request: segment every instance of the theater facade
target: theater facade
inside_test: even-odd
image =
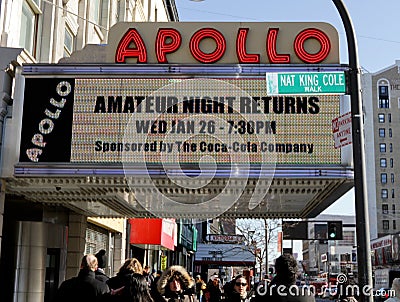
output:
[[[332,75],[331,81],[339,81],[334,73],[345,74],[347,68],[339,61],[339,41],[337,31],[330,24],[316,22],[258,23],[118,23],[110,30],[108,45],[90,45],[55,64],[29,64],[17,69],[16,88],[12,117],[4,126],[2,174],[6,202],[16,218],[10,220],[10,228],[17,233],[20,228],[32,228],[34,222],[46,223],[38,232],[42,248],[61,248],[61,265],[68,276],[65,261],[69,255],[81,255],[84,238],[81,226],[88,217],[114,219],[138,218],[189,219],[194,223],[217,217],[236,218],[313,218],[353,187],[351,145],[341,148],[335,148],[331,122],[346,111],[346,96],[312,91],[320,83],[311,73],[325,72]],[[278,72],[289,73],[280,84],[292,88],[298,85],[309,88],[307,92],[281,95],[268,93],[272,88],[267,76]],[[295,83],[295,74],[301,74],[300,83]],[[35,242],[27,241],[28,248],[34,249]],[[66,241],[73,242],[74,250],[67,246]],[[11,227],[12,221],[25,221]],[[119,236],[121,229],[116,227],[115,234]],[[121,237],[118,249],[123,246]]]

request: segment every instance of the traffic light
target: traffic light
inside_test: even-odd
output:
[[[343,239],[342,222],[340,221],[331,221],[333,222],[328,222],[328,240],[341,240]]]

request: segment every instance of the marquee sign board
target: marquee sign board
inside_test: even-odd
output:
[[[200,158],[208,164],[222,165],[232,163],[258,165],[262,163],[295,164],[341,164],[340,150],[334,150],[331,132],[331,121],[339,112],[338,96],[268,96],[263,76],[245,77],[205,78],[173,77],[169,75],[145,78],[133,75],[128,78],[88,78],[48,78],[42,77],[26,79],[24,108],[20,154],[20,162],[58,162],[104,164],[117,164],[123,162],[132,164],[144,162],[157,165],[179,163],[187,165],[198,165]]]
[[[109,33],[108,44],[102,47],[106,54],[99,62],[105,63],[140,64],[293,64],[340,64],[338,32],[331,24],[320,22],[176,22],[172,23],[152,22],[143,22],[135,23],[121,22],[113,26]],[[92,59],[89,54],[85,59]]]
[[[333,148],[330,121],[339,114],[339,97],[335,95],[299,95],[292,93],[276,96],[268,94],[265,77],[267,67],[270,71],[286,69],[309,71],[345,70],[339,63],[339,41],[336,29],[329,24],[318,22],[285,22],[157,23],[146,22],[142,23],[118,23],[110,31],[107,45],[90,46],[55,65],[25,65],[23,74],[25,78],[24,110],[21,136],[20,163],[68,163],[70,167],[89,165],[93,167],[120,167],[120,163],[132,165],[138,172],[144,163],[157,167],[180,164],[187,169],[197,169],[203,164],[210,166],[248,166],[255,171],[262,165],[288,165],[313,167],[341,165],[341,151]]]

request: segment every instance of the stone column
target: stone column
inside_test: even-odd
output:
[[[79,271],[80,267],[81,260],[85,252],[85,244],[86,240],[85,238],[86,234],[87,222],[87,217],[76,213],[70,213],[69,218],[68,237],[66,271],[66,279],[76,276]]]

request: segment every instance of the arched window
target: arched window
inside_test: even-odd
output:
[[[386,79],[382,79],[378,81],[378,108],[390,108],[389,93],[389,83]]]

